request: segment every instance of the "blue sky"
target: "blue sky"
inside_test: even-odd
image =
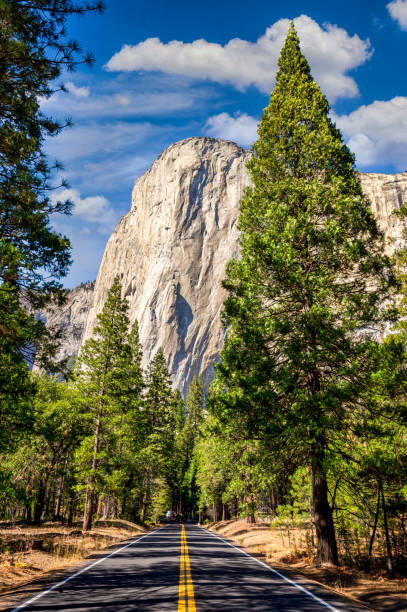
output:
[[[357,167],[366,172],[397,172],[407,170],[407,82],[405,64],[407,45],[407,0],[387,2],[363,0],[341,3],[258,0],[209,0],[197,6],[182,0],[145,2],[133,0],[107,0],[104,14],[69,19],[69,36],[95,55],[96,61],[93,70],[82,68],[64,78],[68,93],[58,93],[43,102],[43,112],[60,119],[71,117],[75,126],[47,142],[46,148],[51,160],[55,158],[64,163],[63,175],[70,182],[70,190],[59,192],[59,197],[69,196],[75,205],[72,217],[54,219],[54,226],[72,240],[74,262],[65,283],[68,288],[95,278],[107,239],[121,216],[129,210],[133,182],[166,146],[183,138],[208,135],[232,140],[247,148],[256,136],[256,126],[274,83],[277,59],[290,19],[294,19],[304,52],[310,62],[313,75],[330,101],[334,119],[357,158]]]

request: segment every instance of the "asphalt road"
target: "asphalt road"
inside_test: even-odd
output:
[[[23,602],[18,606],[8,610],[34,612],[87,612],[170,611],[174,612],[239,611],[320,612],[324,610],[334,610],[352,612],[366,612],[366,608],[317,585],[303,580],[295,581],[282,575],[214,534],[196,526],[168,525],[151,533],[127,541],[110,550],[108,555],[97,555],[83,563],[60,583],[35,596],[35,600]]]

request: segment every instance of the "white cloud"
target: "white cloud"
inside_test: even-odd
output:
[[[216,115],[208,118],[204,127],[205,133],[211,136],[236,142],[242,146],[248,147],[257,139],[257,132],[258,120],[244,113],[232,116],[225,112]]]
[[[387,101],[376,101],[369,105],[363,105],[348,115],[338,116],[332,113],[333,119],[347,140],[350,149],[356,153],[357,162],[360,166],[365,167],[379,164],[384,165],[393,165],[399,170],[407,170],[407,97],[399,96]]]
[[[90,89],[87,87],[78,87],[73,83],[68,81],[65,85],[66,89],[75,96],[81,98],[88,98],[90,94]]]
[[[54,195],[54,200],[71,200],[74,205],[72,213],[74,217],[79,218],[85,222],[93,224],[97,233],[105,234],[109,234],[113,228],[118,216],[109,202],[104,196],[100,195],[90,196],[82,198],[78,190],[74,189],[61,189]]]
[[[397,21],[399,25],[402,30],[407,30],[407,0],[395,0],[386,5],[392,18]]]
[[[188,43],[180,41],[172,41],[166,44],[161,42],[158,38],[150,38],[134,46],[126,45],[108,61],[105,67],[110,71],[160,71],[200,79],[204,79],[232,85],[241,91],[252,85],[264,92],[270,91],[273,87],[279,53],[284,41],[290,21],[286,19],[281,19],[271,26],[255,43],[237,38],[231,40],[224,46],[201,39]],[[301,46],[310,63],[314,76],[330,99],[334,100],[338,97],[352,97],[358,94],[356,82],[346,73],[362,64],[370,57],[372,52],[369,40],[362,40],[355,33],[352,37],[343,29],[327,23],[322,27],[308,16],[302,15],[294,20],[301,42]]]

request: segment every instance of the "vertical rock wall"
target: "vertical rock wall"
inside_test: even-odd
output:
[[[133,191],[131,211],[122,218],[108,242],[96,282],[94,303],[88,318],[85,339],[91,335],[96,315],[101,309],[115,275],[120,276],[124,292],[129,301],[131,318],[139,320],[141,341],[143,342],[145,366],[160,346],[164,350],[175,385],[185,391],[194,373],[200,373],[208,384],[213,374],[213,364],[223,340],[223,333],[220,323],[220,313],[225,294],[221,286],[226,262],[238,253],[236,222],[240,197],[249,180],[245,164],[249,153],[233,143],[209,138],[192,138],[172,145],[160,155],[147,172],[136,181]]]
[[[108,291],[116,274],[120,277],[125,295],[129,300],[131,320],[138,319],[140,326],[140,335],[144,348],[144,366],[159,348],[163,348],[175,385],[184,393],[194,373],[201,373],[207,385],[213,376],[213,365],[223,344],[223,332],[219,318],[225,293],[221,285],[227,260],[238,255],[237,229],[238,205],[244,189],[250,182],[245,165],[250,153],[231,142],[208,138],[192,138],[174,144],[164,151],[146,172],[134,184],[131,211],[121,219],[106,246],[95,287],[93,304],[89,312],[84,339],[91,335],[97,313],[101,310]],[[372,202],[372,208],[381,228],[398,242],[401,234],[401,223],[393,213],[407,197],[407,172],[395,175],[375,174],[361,175],[363,189]]]

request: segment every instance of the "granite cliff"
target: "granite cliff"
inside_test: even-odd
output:
[[[140,334],[144,349],[145,366],[159,347],[163,348],[175,385],[184,393],[194,373],[201,373],[207,385],[213,376],[213,365],[223,344],[224,333],[221,326],[220,315],[225,293],[221,286],[226,263],[230,258],[238,255],[237,228],[238,206],[243,190],[250,182],[245,165],[250,153],[231,142],[208,138],[191,138],[171,145],[134,184],[131,211],[121,219],[107,244],[96,281],[93,300],[88,296],[89,309],[83,340],[91,336],[97,314],[101,309],[115,275],[120,275],[124,294],[129,300],[131,320],[138,319],[140,326]],[[361,174],[362,186],[371,203],[379,224],[389,238],[399,240],[401,233],[400,222],[393,213],[407,197],[407,172],[399,174]],[[72,325],[78,338],[81,323],[76,321],[72,308],[69,319],[63,316],[64,326]],[[70,351],[78,346],[77,340],[71,342]]]
[[[159,156],[146,173],[136,180],[132,195],[131,211],[121,219],[107,244],[96,281],[94,301],[88,317],[84,339],[91,335],[96,315],[100,311],[115,276],[119,273],[125,296],[129,299],[131,320],[138,319],[146,365],[158,348],[163,347],[175,385],[184,392],[194,373],[200,373],[208,384],[212,376],[213,365],[223,341],[223,331],[220,324],[220,313],[225,293],[221,286],[226,262],[238,253],[236,221],[238,214],[238,203],[244,187],[250,183],[245,166],[249,153],[233,143],[209,138],[193,138],[173,144]]]
[[[55,357],[57,361],[64,359],[68,359],[68,367],[72,364],[73,358],[77,356],[81,345],[87,319],[93,300],[95,281],[80,284],[80,285],[68,292],[66,303],[61,307],[51,307],[43,311],[41,315],[46,321],[47,325],[50,330],[59,329],[62,333],[62,343]]]

